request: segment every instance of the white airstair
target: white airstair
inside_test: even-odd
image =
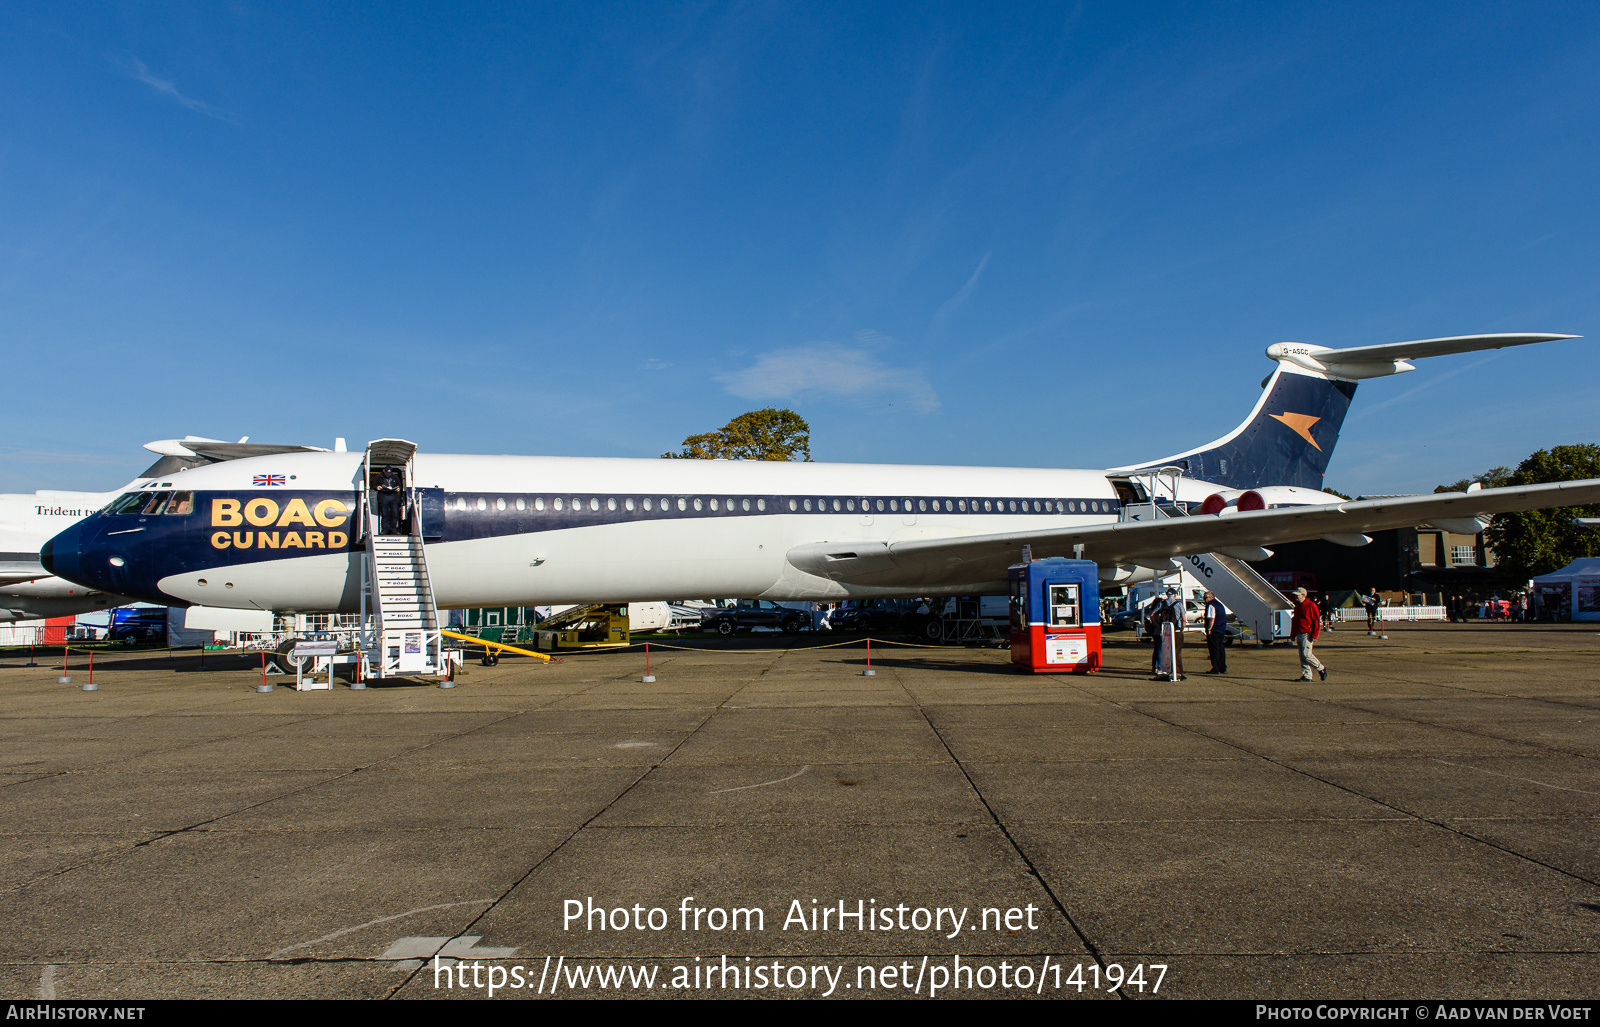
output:
[[[427,566],[422,515],[413,478],[413,460],[417,446],[403,440],[385,439],[369,443],[362,471],[366,487],[363,522],[365,541],[361,595],[361,652],[364,678],[445,674],[439,614]],[[403,487],[398,524],[384,526],[374,484],[376,473],[389,466],[401,470]],[[384,527],[398,530],[393,534],[379,534]]]
[[[1277,589],[1246,563],[1226,554],[1214,553],[1193,554],[1180,558],[1191,574],[1203,582],[1234,615],[1240,626],[1251,631],[1257,640],[1264,642],[1290,637],[1293,606]]]
[[[1269,582],[1242,560],[1222,552],[1181,555],[1175,562],[1214,593],[1235,617],[1241,627],[1251,632],[1258,641],[1271,643],[1274,639],[1290,637],[1294,605]],[[1183,506],[1175,502],[1165,508],[1154,502],[1164,477],[1172,480],[1164,489],[1173,498],[1179,494],[1175,468],[1164,468],[1149,476],[1148,492],[1151,498],[1148,508],[1142,506],[1130,517],[1125,509],[1125,519],[1143,519],[1146,508],[1153,519],[1188,516]]]

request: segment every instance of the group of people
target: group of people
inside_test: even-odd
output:
[[[1169,587],[1163,596],[1151,602],[1146,610],[1145,628],[1153,636],[1152,674],[1155,680],[1184,679],[1182,652],[1187,615],[1184,601],[1176,588]],[[1211,669],[1205,672],[1209,674],[1226,674],[1226,607],[1208,589],[1205,594],[1204,627]]]
[[[1182,651],[1186,616],[1184,600],[1176,587],[1168,587],[1164,595],[1152,601],[1146,609],[1144,626],[1153,638],[1152,675],[1155,680],[1184,680]],[[1294,589],[1294,611],[1291,623],[1291,634],[1298,650],[1301,673],[1297,680],[1327,680],[1327,667],[1314,655],[1313,648],[1323,627],[1323,613],[1304,587]],[[1203,625],[1211,667],[1206,674],[1227,674],[1226,633],[1227,609],[1208,589],[1204,594]],[[1369,625],[1375,613],[1369,608]]]
[[[1473,619],[1517,623],[1559,619],[1560,603],[1540,604],[1537,597],[1522,591],[1509,599],[1495,597],[1474,602],[1464,597],[1456,597],[1449,603],[1449,617],[1451,621],[1468,621]]]

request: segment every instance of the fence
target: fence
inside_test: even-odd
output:
[[[12,624],[0,624],[0,646],[7,645],[42,645],[44,629],[42,625],[34,626],[28,626]]]
[[[1387,606],[1378,608],[1378,618],[1383,621],[1447,621],[1446,606]],[[1366,622],[1366,613],[1363,607],[1346,607],[1334,611],[1335,619],[1342,623],[1349,622]]]

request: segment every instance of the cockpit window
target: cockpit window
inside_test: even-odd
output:
[[[193,493],[189,491],[175,492],[163,511],[167,515],[187,515],[193,513]]]
[[[125,493],[108,506],[104,512],[108,514],[116,514],[137,513],[143,506],[149,494],[140,492]]]
[[[174,493],[167,491],[162,491],[148,494],[148,500],[141,512],[142,515],[154,515],[162,513]]]

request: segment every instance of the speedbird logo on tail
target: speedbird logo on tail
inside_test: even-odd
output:
[[[1319,421],[1320,417],[1294,413],[1286,412],[1281,415],[1268,415],[1284,424],[1303,438],[1320,452],[1321,448],[1310,433],[1310,428]]]

